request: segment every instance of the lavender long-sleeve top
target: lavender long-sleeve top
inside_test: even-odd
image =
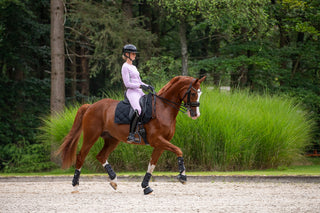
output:
[[[140,77],[140,75],[136,67],[136,66],[128,64],[129,63],[124,63],[122,67],[122,72],[121,70],[122,77],[124,84],[127,89],[136,89],[140,88],[140,85],[148,85],[144,83],[143,83]]]
[[[122,72],[121,70],[122,77],[124,84],[127,89],[126,94],[129,101],[134,110],[138,110],[139,115],[141,112],[141,108],[139,102],[139,100],[144,94],[141,88],[140,89],[140,85],[148,85],[144,83],[143,83],[140,77],[140,75],[136,67],[136,66],[128,64],[129,63],[124,63],[122,67]]]

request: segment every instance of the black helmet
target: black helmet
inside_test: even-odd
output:
[[[128,53],[126,52],[131,53],[138,53],[136,46],[135,46],[131,44],[128,44],[124,46],[122,52],[123,53]]]

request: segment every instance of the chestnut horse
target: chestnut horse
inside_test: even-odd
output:
[[[109,176],[110,185],[115,189],[117,188],[117,176],[108,162],[108,157],[121,141],[126,142],[129,131],[129,124],[116,124],[114,121],[116,107],[119,101],[110,99],[103,99],[93,104],[84,104],[78,110],[72,128],[64,140],[58,151],[61,155],[62,159],[62,168],[69,168],[76,160],[74,177],[72,183],[74,187],[74,192],[78,192],[79,179],[81,168],[88,153],[91,148],[100,136],[104,139],[104,145],[102,149],[96,157],[105,169]],[[148,168],[141,185],[146,195],[153,191],[149,186],[149,182],[153,171],[160,156],[166,150],[173,152],[178,158],[179,173],[178,180],[184,184],[187,180],[185,173],[185,168],[183,158],[183,154],[180,148],[170,143],[175,132],[176,118],[182,105],[185,107],[189,117],[195,119],[200,116],[199,107],[199,101],[201,93],[200,84],[204,81],[205,77],[200,79],[184,76],[176,76],[169,82],[153,97],[157,99],[154,114],[154,118],[144,125],[147,135],[147,140],[154,149],[149,163]],[[82,130],[83,132],[83,144],[79,153],[76,155],[77,146]],[[143,140],[138,144],[147,144]]]

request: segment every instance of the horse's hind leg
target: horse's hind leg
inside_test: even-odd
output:
[[[105,169],[109,176],[109,179],[111,187],[115,190],[117,189],[117,178],[116,174],[107,160],[111,152],[116,148],[119,143],[119,141],[112,137],[109,133],[105,132],[104,132],[102,136],[104,140],[104,145],[102,149],[98,154],[96,157]]]
[[[100,135],[99,135],[98,131],[97,131],[93,129],[90,130],[86,129],[83,134],[83,143],[80,151],[77,155],[76,162],[76,167],[74,175],[72,182],[72,184],[74,188],[73,193],[79,192],[78,191],[79,181],[82,165],[83,166],[84,161],[90,150],[94,144],[98,139]]]

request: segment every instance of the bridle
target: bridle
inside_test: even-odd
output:
[[[195,116],[195,112],[190,108],[193,107],[198,107],[200,106],[200,102],[199,101],[193,102],[192,103],[190,98],[191,94],[192,89],[193,90],[197,92],[199,97],[201,90],[199,89],[197,90],[192,86],[193,82],[191,82],[191,83],[187,90],[183,96],[180,100],[181,103],[186,96],[187,96],[187,101],[186,103],[182,103],[180,104],[167,99],[162,97],[155,94],[153,95],[169,105],[170,106],[184,113],[190,111],[191,115],[191,116]]]
[[[200,102],[196,101],[197,102],[191,102],[190,98],[191,92],[191,90],[193,90],[198,93],[202,92],[200,90],[196,90],[193,86],[192,88],[192,83],[191,83],[188,89],[181,100],[182,101],[185,97],[186,95],[187,97],[187,103],[184,103],[184,107],[190,110],[192,106],[193,107],[198,107],[200,106]]]

